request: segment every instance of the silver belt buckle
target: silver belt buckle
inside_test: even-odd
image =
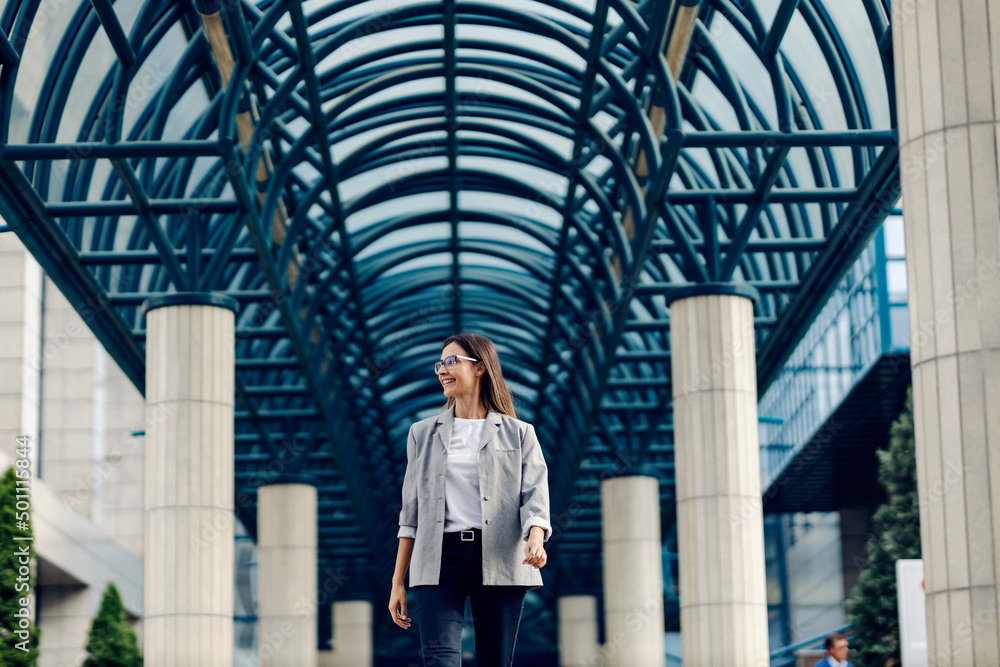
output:
[[[475,533],[471,530],[464,530],[460,532],[460,537],[461,541],[465,541],[466,542],[470,541],[474,541]]]

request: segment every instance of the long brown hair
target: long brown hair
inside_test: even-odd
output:
[[[503,377],[500,364],[494,343],[488,337],[475,333],[459,333],[448,337],[441,345],[442,350],[451,343],[456,343],[462,347],[469,356],[479,360],[483,365],[485,371],[482,377],[480,387],[480,398],[487,409],[516,418],[515,410],[511,394]],[[455,404],[455,397],[450,397],[442,410],[447,410]]]

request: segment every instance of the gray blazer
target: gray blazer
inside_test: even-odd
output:
[[[549,502],[546,464],[532,425],[490,410],[484,423],[478,456],[478,464],[483,524],[483,585],[542,586],[540,571],[524,563],[522,527],[530,517],[539,517],[549,521]],[[411,425],[407,443],[407,465],[403,485],[399,525],[415,527],[416,534],[409,572],[410,586],[437,585],[439,581],[445,510],[445,470],[454,417],[454,408]]]

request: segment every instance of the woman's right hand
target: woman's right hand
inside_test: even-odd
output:
[[[391,591],[389,605],[389,610],[396,625],[404,629],[409,629],[412,620],[407,616],[407,599],[405,587],[403,583],[393,583]]]

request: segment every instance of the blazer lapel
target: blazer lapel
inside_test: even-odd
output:
[[[449,452],[454,417],[455,407],[453,406],[446,411],[439,414],[437,422],[436,438],[445,452]]]
[[[494,410],[489,410],[483,427],[481,439],[479,447],[480,450],[486,446],[498,431],[501,420],[500,414],[493,411]]]

